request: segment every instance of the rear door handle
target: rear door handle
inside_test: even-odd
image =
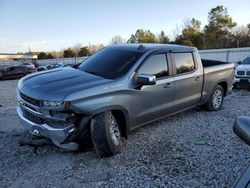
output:
[[[194,79],[196,81],[200,81],[201,79],[201,77],[199,76]]]
[[[169,88],[173,86],[173,83],[166,83],[164,86],[164,88]]]

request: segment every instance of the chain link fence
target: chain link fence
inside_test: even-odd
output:
[[[237,48],[223,49],[219,49],[201,50],[199,52],[202,59],[208,59],[222,61],[234,63],[236,63],[243,60],[247,57],[250,56],[250,47],[245,47],[247,48]]]
[[[229,62],[236,63],[245,59],[246,57],[250,56],[250,47],[245,47],[247,48],[241,48],[221,49],[217,49],[201,50],[199,51],[201,58]],[[52,59],[36,60],[39,65],[39,66],[43,66],[51,64],[60,63],[70,65],[74,65],[82,62],[88,58],[86,57],[74,57],[70,58],[58,58]],[[19,61],[0,61],[0,69],[1,69],[7,66],[19,65],[25,62],[32,62],[32,60],[21,60]]]
[[[74,65],[82,62],[88,58],[86,57],[74,57],[70,58],[59,58],[49,59],[39,60],[37,61],[40,66],[43,66],[51,64],[60,63],[67,65]]]

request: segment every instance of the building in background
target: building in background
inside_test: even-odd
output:
[[[29,49],[28,52],[24,53],[16,53],[18,54],[10,53],[0,53],[0,70],[7,66],[20,65],[21,63],[28,62],[34,64],[36,66],[38,66],[37,62],[38,56],[32,53],[29,45]]]
[[[37,55],[32,54],[32,52],[27,52],[29,53],[19,54],[4,53],[0,53],[0,61],[18,61],[33,60],[37,60]]]

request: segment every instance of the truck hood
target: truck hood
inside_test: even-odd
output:
[[[236,71],[250,71],[250,64],[243,64],[239,65],[236,67]]]
[[[46,71],[39,73],[32,74],[21,79],[18,84],[18,88],[20,92],[26,95],[39,100],[59,101],[64,100],[67,95],[101,85],[107,84],[113,82],[113,80],[105,79],[101,77],[93,75],[77,69],[69,68],[62,68],[56,69],[50,71]]]

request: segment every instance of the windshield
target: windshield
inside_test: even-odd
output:
[[[108,48],[104,48],[86,60],[80,65],[79,69],[83,71],[110,79],[114,79],[125,75],[139,58],[141,57],[143,53],[141,52],[124,50],[122,49]]]
[[[242,64],[249,64],[250,66],[250,57],[248,57],[242,61]]]

